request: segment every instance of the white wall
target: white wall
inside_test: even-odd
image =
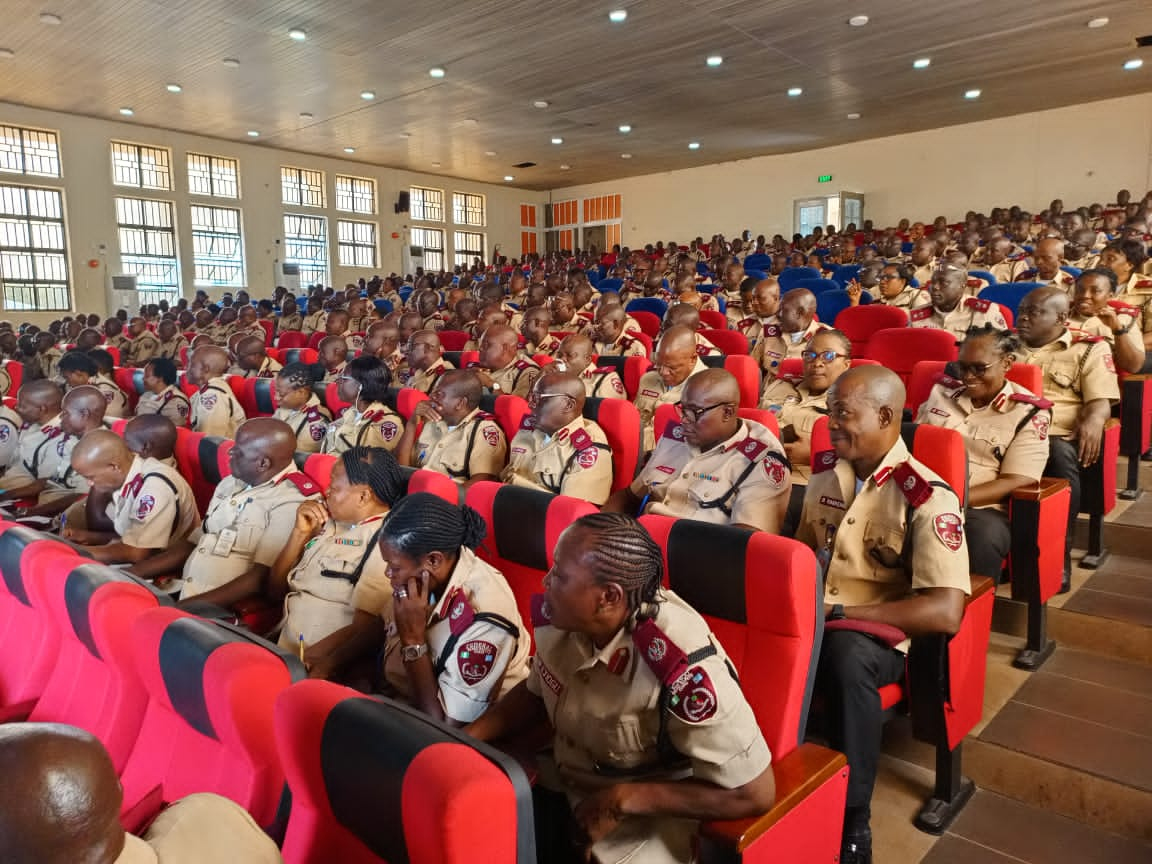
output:
[[[865,194],[865,215],[878,226],[893,225],[902,217],[929,221],[939,214],[958,221],[968,209],[987,212],[992,206],[1018,204],[1036,213],[1058,196],[1069,206],[1110,201],[1118,189],[1128,187],[1137,198],[1152,186],[1152,93],[867,141],[805,152],[706,165],[702,167],[553,190],[553,200],[622,193],[623,243],[633,246],[672,239],[683,241],[720,232],[731,238],[747,227],[755,234],[793,234],[793,200],[842,190]],[[817,184],[818,176],[832,173],[832,183]]]
[[[324,215],[328,218],[329,256],[332,284],[339,286],[359,278],[401,270],[401,250],[410,221],[407,214],[395,214],[393,206],[400,191],[415,185],[444,189],[448,224],[427,226],[445,229],[445,265],[452,266],[451,194],[455,191],[485,194],[487,227],[465,229],[485,232],[489,256],[497,243],[505,254],[520,255],[520,204],[546,201],[547,194],[302,154],[255,145],[201,137],[127,123],[113,122],[41,110],[0,102],[0,122],[59,131],[62,171],[60,180],[0,173],[0,183],[63,188],[75,309],[91,312],[109,309],[110,275],[121,272],[113,198],[119,194],[175,201],[183,294],[190,296],[195,292],[189,202],[242,208],[247,281],[254,297],[269,296],[276,284],[275,263],[281,256],[283,227],[279,168],[282,164],[325,171],[327,209],[289,208],[296,212]],[[169,193],[127,189],[113,185],[110,152],[111,139],[171,148],[175,191]],[[241,201],[189,196],[185,158],[188,151],[239,159]],[[335,219],[339,218],[378,222],[379,267],[367,270],[338,266]],[[335,210],[334,174],[376,179],[378,215],[374,217],[340,214]],[[20,313],[19,318],[41,323],[63,313],[31,315]],[[86,262],[99,258],[102,266],[92,269]],[[217,297],[224,289],[209,289]]]

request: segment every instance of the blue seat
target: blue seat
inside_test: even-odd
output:
[[[746,273],[749,269],[762,270],[771,270],[772,262],[771,256],[764,254],[753,254],[748,256],[743,262]]]
[[[799,280],[793,283],[788,290],[797,289],[805,289],[810,291],[818,296],[824,292],[840,290],[841,286],[837,283],[829,279],[819,278],[808,278]]]
[[[845,264],[838,266],[832,274],[830,278],[842,287],[846,286],[848,283],[857,277],[861,266],[857,264]]]
[[[406,286],[399,289],[398,293],[403,303],[407,304],[409,298],[414,288]]]
[[[785,291],[795,286],[796,282],[805,279],[819,279],[823,276],[820,271],[811,267],[789,267],[783,269],[779,275],[778,280],[782,290]]]
[[[903,254],[910,254],[914,250],[915,246],[914,242],[908,241],[902,242],[901,250]]]
[[[1082,272],[1080,268],[1075,267],[1066,265],[1062,265],[1060,269],[1078,279]]]
[[[393,310],[393,306],[392,301],[380,298],[372,300],[376,309],[381,311],[385,314],[390,314]]]
[[[662,319],[667,311],[668,305],[666,301],[657,297],[640,297],[629,301],[624,310],[629,313],[637,311],[649,312],[656,315]]]
[[[746,277],[750,277],[759,281],[767,278],[767,274],[765,271],[758,269],[749,269],[745,266],[745,273]]]
[[[595,287],[599,283],[602,278],[598,269],[595,268],[587,270],[585,275],[587,276],[589,283]]]
[[[978,294],[979,298],[988,300],[1006,307],[1016,316],[1018,307],[1026,295],[1037,287],[1041,287],[1038,283],[1024,282],[1017,283],[1001,283],[987,286]]]
[[[696,268],[698,273],[701,275],[707,276],[711,275],[710,268],[706,262],[700,261],[702,262],[697,262]]]
[[[969,270],[969,276],[985,280],[990,286],[999,283],[993,273],[983,270]]]
[[[605,265],[599,265],[595,268],[598,274],[598,278],[602,280],[607,277],[608,272],[609,268]]]
[[[817,295],[817,315],[820,322],[833,326],[837,316],[852,305],[847,291],[842,289],[824,291]],[[860,304],[867,305],[872,303],[872,296],[867,292],[862,292]]]
[[[623,284],[623,280],[616,278],[605,278],[600,280],[596,287],[601,293],[606,292],[619,292]]]

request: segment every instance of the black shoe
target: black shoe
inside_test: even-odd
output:
[[[1064,570],[1063,569],[1061,584],[1058,594],[1065,594],[1070,591],[1071,583],[1070,567],[1066,566]]]
[[[872,864],[871,834],[856,837],[844,838],[839,859],[839,864]]]

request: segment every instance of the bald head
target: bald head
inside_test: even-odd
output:
[[[125,835],[118,818],[123,795],[112,761],[96,737],[75,727],[58,724],[16,723],[0,725],[0,774],[5,780],[0,786],[0,860],[7,862],[35,862],[39,864],[113,864],[123,850]]]
[[[100,469],[107,467],[115,467],[125,475],[134,459],[134,455],[125,440],[110,430],[104,429],[93,429],[83,436],[74,448],[71,458],[71,463],[74,469],[83,476],[90,478]],[[118,488],[117,484],[112,484],[112,488]]]
[[[178,432],[173,422],[161,414],[152,415],[140,415],[129,420],[124,429],[124,440],[130,450],[144,458],[168,459],[173,456]]]
[[[230,462],[233,475],[254,486],[266,482],[292,464],[296,442],[296,437],[291,427],[281,420],[266,417],[247,420],[237,430],[235,444],[230,453]]]
[[[872,474],[900,437],[902,413],[906,397],[905,386],[894,372],[878,365],[865,365],[847,370],[828,388],[829,428],[830,438],[838,456],[852,464],[858,478],[864,478]]]
[[[786,332],[791,333],[804,331],[810,326],[815,316],[817,303],[815,295],[807,289],[792,289],[783,295],[779,307],[779,318],[782,329]]]
[[[593,341],[584,333],[570,334],[562,340],[556,352],[556,358],[558,362],[563,363],[568,370],[579,373],[585,370],[591,362],[594,351]]]
[[[194,348],[190,360],[187,374],[188,380],[196,386],[203,386],[211,379],[224,375],[230,364],[228,352],[220,346],[208,344],[202,344]]]
[[[668,308],[662,323],[662,327],[665,331],[672,326],[684,326],[694,331],[700,328],[700,318],[699,311],[695,306],[682,302],[673,305]]]
[[[488,326],[481,338],[480,343],[480,366],[489,370],[496,370],[503,369],[511,363],[516,355],[518,340],[516,332],[509,326],[502,324]]]
[[[553,434],[569,424],[582,414],[586,396],[585,388],[575,372],[554,370],[551,366],[549,371],[542,375],[533,386],[531,394],[532,413],[537,429],[548,435]]]
[[[653,357],[653,362],[657,372],[666,387],[678,386],[691,374],[697,362],[696,341],[696,332],[692,328],[676,325],[667,329],[662,336]]]
[[[693,374],[687,381],[683,391],[684,402],[690,401],[690,397],[698,397],[700,404],[729,403],[738,404],[740,399],[739,385],[736,377],[725,369],[717,368],[710,368]]]
[[[738,412],[740,393],[737,378],[723,369],[708,369],[696,373],[689,377],[683,387],[681,399],[683,414],[681,423],[686,443],[703,450],[708,450],[735,435],[741,423]]]
[[[103,421],[108,403],[104,393],[94,386],[84,385],[71,389],[62,401],[60,414],[62,427],[65,432],[72,435],[81,436],[90,431],[99,428]]]

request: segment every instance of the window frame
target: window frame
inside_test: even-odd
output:
[[[445,230],[441,228],[435,228],[416,226],[410,229],[410,246],[420,246],[424,251],[424,271],[429,272],[443,272],[445,259]],[[432,246],[426,243],[417,243],[416,238],[416,231],[439,234],[439,246]],[[439,257],[439,264],[434,267],[428,259],[429,250]]]
[[[186,172],[189,195],[206,198],[215,198],[232,201],[238,201],[242,198],[240,179],[240,161],[236,158],[189,151],[185,154]],[[231,163],[234,169],[234,176],[235,194],[231,195],[220,193],[216,187],[217,182],[215,168],[216,162]],[[192,167],[190,163],[193,158],[206,159],[208,162],[206,174],[210,191],[206,192],[199,191],[192,189]]]
[[[112,170],[112,183],[114,187],[139,190],[143,193],[154,192],[174,192],[174,185],[172,154],[171,148],[113,139],[109,142]],[[143,163],[143,156],[145,150],[166,155],[166,162],[167,186],[158,186],[144,185],[145,169]],[[136,155],[136,165],[135,169],[139,178],[139,183],[120,182],[117,178],[117,146],[127,148],[134,148]],[[156,169],[152,168],[154,174]]]
[[[193,282],[195,288],[223,288],[235,290],[247,287],[247,279],[243,229],[243,210],[238,207],[231,207],[212,204],[194,203],[190,205],[189,218],[193,250]],[[196,246],[197,239],[228,239],[234,237],[237,243],[238,259],[224,259],[217,256],[217,261],[199,255]],[[195,212],[197,208],[204,210],[233,212],[236,216],[236,234],[217,228],[213,219],[213,229],[207,230],[197,227]],[[203,281],[198,278],[199,266],[212,267],[238,266],[239,280],[227,282],[221,280]]]
[[[287,219],[295,219],[318,222],[323,228],[322,236],[317,243],[314,237],[312,245],[323,252],[323,279],[318,282],[326,287],[331,284],[331,267],[328,226],[328,216],[320,214],[284,212],[282,220],[282,225],[284,233],[284,252],[283,263],[291,263],[296,264],[301,268],[300,280],[302,285],[312,285],[317,284],[317,280],[305,279],[305,271],[314,272],[318,269],[314,261],[304,261],[288,256],[290,238]],[[300,235],[296,234],[294,242],[300,242]]]
[[[378,204],[377,185],[374,179],[342,174],[335,174],[335,208],[337,212],[348,213],[360,216],[373,216],[378,214]],[[358,193],[356,189],[357,184],[365,184],[369,191],[371,210],[356,209],[356,201],[365,199],[363,192]],[[352,187],[344,194],[351,199],[352,208],[340,207],[341,194],[341,181],[350,181]]]
[[[280,168],[281,186],[281,205],[287,207],[298,207],[313,210],[327,209],[327,202],[326,173],[321,169],[313,169],[283,164]],[[319,203],[304,203],[304,173],[317,175],[319,182],[318,186],[310,186],[311,189],[319,189]],[[296,187],[300,193],[298,201],[291,201],[287,199],[287,190],[285,172],[296,172]]]
[[[56,130],[6,123],[0,123],[0,127],[14,130],[19,133],[20,140],[19,155],[22,170],[9,169],[0,167],[0,177],[8,176],[19,177],[38,177],[56,179],[63,179],[63,167],[60,149],[60,133]],[[29,171],[27,167],[28,157],[28,148],[26,142],[26,133],[35,133],[50,136],[55,144],[54,151],[56,167],[56,173],[48,173],[37,171]]]
[[[445,190],[432,187],[409,186],[409,212],[413,221],[428,222],[442,224],[446,223]],[[427,215],[417,215],[416,202],[419,197],[421,212],[426,214],[430,206],[438,208],[439,212],[439,218],[431,217]],[[438,205],[427,202],[427,197],[424,193],[434,193],[434,197],[438,197],[439,201]],[[417,192],[423,193],[417,196]]]
[[[179,236],[176,206],[171,200],[123,195],[117,195],[112,198],[116,217],[117,237],[121,272],[125,275],[134,275],[137,280],[137,290],[143,303],[146,295],[154,295],[146,302],[155,302],[162,295],[168,299],[180,297],[182,292],[182,276],[179,252]],[[143,204],[165,205],[169,210],[171,225],[167,227],[148,224],[147,222],[133,223],[121,222],[119,204],[121,200],[137,201]],[[135,230],[144,232],[145,248],[148,248],[149,232],[171,234],[172,253],[170,257],[147,252],[125,252],[121,230]],[[153,259],[157,263],[171,261],[174,284],[165,284],[155,280],[141,281],[144,277],[138,272],[133,273],[125,259]],[[146,260],[139,260],[133,263],[146,264]]]
[[[7,311],[73,311],[74,304],[69,263],[67,217],[64,189],[24,184],[0,183],[0,187],[15,189],[23,193],[25,214],[0,214],[0,219],[23,220],[29,237],[29,246],[7,246],[3,244],[3,235],[0,235],[0,252],[28,255],[31,260],[33,275],[31,280],[7,278],[0,269],[1,306]],[[59,249],[31,245],[34,222],[59,224],[63,246]],[[31,191],[56,196],[60,217],[33,217],[30,196]],[[37,278],[37,256],[59,256],[63,266],[64,280]],[[32,291],[33,305],[29,308],[11,305],[9,289],[14,287]],[[41,291],[63,291],[64,306],[45,302]]]
[[[348,268],[369,269],[378,269],[380,259],[379,246],[379,233],[377,223],[363,220],[337,219],[337,258],[339,266]],[[372,238],[370,242],[361,241],[354,238],[347,240],[341,236],[343,226],[352,226],[355,234],[355,226],[365,226],[371,229]],[[350,250],[355,260],[357,250],[371,250],[371,263],[347,262],[344,257],[345,250]]]
[[[485,228],[487,212],[486,205],[486,196],[481,193],[463,192],[453,191],[453,224],[476,228]],[[479,213],[479,221],[469,221],[469,213]],[[479,207],[469,206],[470,199],[479,199]],[[461,213],[464,218],[460,218]]]
[[[482,262],[486,262],[486,248],[487,242],[485,233],[472,231],[462,231],[456,230],[454,234],[454,247],[453,252],[454,266],[471,267],[473,258],[479,258]],[[476,252],[469,250],[464,250],[461,245],[460,239],[462,235],[473,235],[480,238],[480,250]],[[461,262],[461,256],[466,256],[466,260]]]

